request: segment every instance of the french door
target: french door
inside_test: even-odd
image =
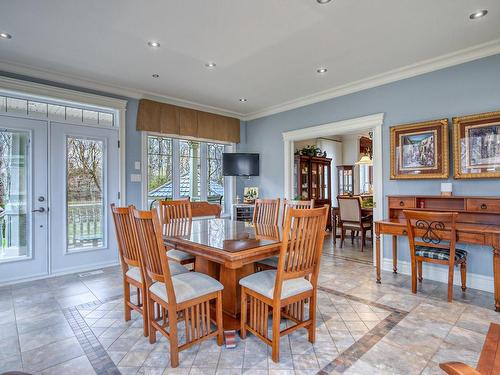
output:
[[[0,123],[0,283],[64,273],[114,264],[119,262],[109,207],[110,203],[119,203],[119,171],[118,129],[94,127],[6,116],[1,115]]]
[[[0,253],[0,282],[48,275],[48,232],[47,201],[47,144],[48,122],[37,120],[0,116],[0,237],[1,242]]]

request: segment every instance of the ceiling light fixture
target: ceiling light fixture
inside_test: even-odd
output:
[[[243,102],[247,102],[249,100],[245,98],[240,98],[239,101],[243,103]]]
[[[488,11],[485,9],[483,10],[479,10],[471,14],[470,14],[469,18],[472,20],[480,19],[481,18],[487,15]]]
[[[0,34],[0,38],[5,39],[11,39],[12,37],[12,35],[6,32],[1,32]]]
[[[214,62],[207,62],[206,64],[205,62],[205,67],[211,69],[215,68],[216,67],[216,63]]]
[[[323,74],[327,72],[328,70],[327,68],[323,67],[322,68],[318,68],[317,71],[318,74]]]
[[[152,48],[156,48],[160,47],[160,43],[157,41],[149,41],[148,44],[148,46]]]
[[[155,78],[159,78],[159,74],[152,74],[152,77]]]
[[[320,4],[326,4],[332,1],[330,0],[318,0],[316,1]]]

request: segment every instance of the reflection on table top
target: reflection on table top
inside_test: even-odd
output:
[[[192,221],[190,229],[185,235],[177,236],[164,237],[165,243],[170,244],[188,243],[192,246],[207,247],[233,253],[279,244],[280,242],[280,228],[277,226],[257,224],[253,224],[239,221],[234,221],[227,219],[204,219]]]

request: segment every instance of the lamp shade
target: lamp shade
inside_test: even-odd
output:
[[[355,163],[357,165],[373,165],[373,161],[369,156],[369,155],[364,154],[360,159],[360,160]]]

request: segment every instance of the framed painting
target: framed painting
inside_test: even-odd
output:
[[[453,120],[454,178],[459,179],[484,178],[500,178],[500,111],[452,118]]]
[[[449,174],[448,119],[435,120],[417,123],[394,126],[390,128],[391,168],[391,179],[443,179],[448,178]]]

